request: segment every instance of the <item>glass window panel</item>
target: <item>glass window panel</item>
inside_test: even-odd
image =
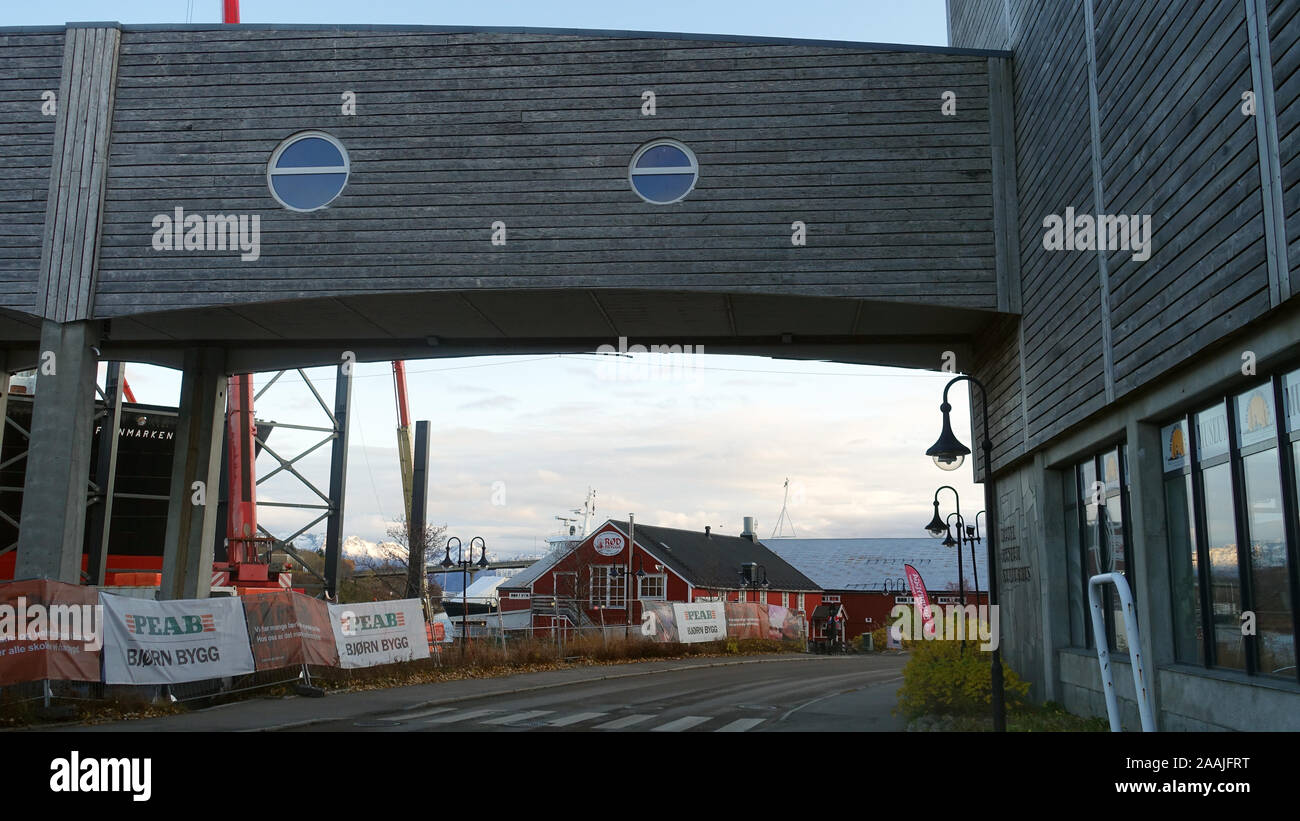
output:
[[[1120,486],[1119,450],[1115,449],[1103,453],[1101,457],[1103,480],[1106,492],[1118,491]]]
[[[1202,470],[1202,477],[1206,518],[1206,533],[1210,566],[1209,571],[1210,595],[1217,666],[1244,670],[1245,664],[1240,616],[1242,611],[1237,542],[1234,519],[1234,498],[1230,466],[1226,463]]]
[[[1077,469],[1078,481],[1078,490],[1077,497],[1081,504],[1089,504],[1095,502],[1094,484],[1096,477],[1095,466],[1091,459],[1086,462],[1079,464]]]
[[[1162,428],[1163,456],[1163,469],[1166,473],[1183,469],[1187,464],[1187,429],[1186,420],[1180,420]]]
[[[1300,370],[1283,376],[1283,390],[1288,433],[1300,430]]]
[[[648,175],[633,175],[633,182],[638,192],[645,198],[654,202],[666,203],[678,199],[690,191],[695,179],[694,174],[650,174]]]
[[[293,208],[304,210],[314,210],[333,200],[342,190],[347,177],[344,173],[330,174],[295,174],[281,175],[273,174],[271,180],[276,194],[281,201]]]
[[[1276,441],[1276,420],[1271,384],[1265,384],[1236,396],[1236,418],[1238,442],[1239,446],[1245,447],[1262,442]]]
[[[644,152],[638,159],[635,168],[664,168],[669,167],[673,168],[680,167],[690,168],[691,161],[682,150],[674,146],[665,144],[652,147]]]
[[[1207,459],[1226,454],[1229,446],[1226,407],[1223,403],[1219,404],[1195,415],[1197,439],[1197,459]]]
[[[1295,654],[1281,484],[1277,449],[1269,449],[1243,458],[1243,472],[1251,564],[1252,595],[1256,621],[1259,673],[1295,678]]]
[[[1065,529],[1066,545],[1067,586],[1069,607],[1070,641],[1072,647],[1085,647],[1087,640],[1084,622],[1088,615],[1084,592],[1081,563],[1079,510],[1077,505],[1071,505],[1066,508],[1066,525]],[[1072,474],[1067,473],[1064,478],[1068,485],[1075,480]]]
[[[344,163],[343,156],[337,147],[328,141],[318,137],[308,137],[293,143],[280,154],[275,164],[276,168],[335,167],[343,168]]]
[[[1121,498],[1117,495],[1108,498],[1099,511],[1102,517],[1102,532],[1106,541],[1106,559],[1108,571],[1124,574],[1128,577],[1127,552],[1125,542],[1125,531]],[[1119,596],[1112,587],[1107,586],[1107,602],[1114,635],[1113,648],[1118,652],[1128,652],[1128,643]]]
[[[1195,539],[1194,510],[1192,498],[1192,480],[1190,475],[1176,475],[1165,478],[1166,519],[1171,565],[1171,597],[1173,608],[1176,658],[1179,662],[1205,664],[1201,610],[1199,565]]]

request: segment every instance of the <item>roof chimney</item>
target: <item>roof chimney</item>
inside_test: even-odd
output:
[[[755,530],[755,518],[751,516],[747,516],[743,518],[743,529],[741,535],[742,538],[747,538],[753,542],[757,541]]]
[[[706,525],[705,528],[705,532],[706,538],[711,538],[710,531],[711,533],[711,526]]]

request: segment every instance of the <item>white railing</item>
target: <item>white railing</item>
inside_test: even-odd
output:
[[[1117,694],[1115,690],[1103,610],[1099,592],[1100,586],[1109,583],[1114,585],[1119,595],[1130,652],[1132,673],[1143,733],[1156,731],[1150,693],[1140,648],[1140,638],[1131,590],[1123,574],[1112,572],[1090,577],[1088,591],[1093,628],[1111,732],[1122,732]]]

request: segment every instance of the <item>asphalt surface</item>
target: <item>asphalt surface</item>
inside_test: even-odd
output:
[[[511,732],[638,731],[661,732],[880,731],[902,730],[904,722],[892,713],[906,656],[874,654],[836,657],[800,655],[761,656],[738,659],[707,658],[582,667],[485,679],[475,679],[335,694],[318,699],[297,697],[252,699],[179,715],[102,724],[49,729],[79,732],[245,732],[254,731],[407,732]]]
[[[702,668],[620,679],[608,679],[534,692],[484,698],[369,717],[365,719],[317,724],[301,728],[307,731],[350,732],[612,732],[616,731],[665,732],[895,731],[903,729],[904,722],[892,714],[904,659],[897,657],[857,656],[821,659],[807,663],[775,663]]]

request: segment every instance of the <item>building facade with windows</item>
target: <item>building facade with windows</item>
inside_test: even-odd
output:
[[[626,626],[639,631],[643,601],[693,602],[717,600],[781,605],[801,611],[805,618],[822,603],[822,592],[817,584],[766,547],[755,535],[725,536],[705,531],[682,530],[607,520],[571,549],[544,558],[498,588],[503,611],[532,610],[533,628]]]
[[[955,548],[944,547],[939,540],[929,538],[773,538],[765,540],[764,544],[823,588],[822,600],[825,604],[843,607],[842,637],[847,641],[891,624],[891,614],[897,605],[912,606],[914,601],[905,579],[904,565],[910,564],[917,570],[926,586],[932,604],[959,604],[959,565]],[[964,546],[961,570],[968,605],[986,604],[987,564],[985,545],[981,542],[975,545],[975,563],[972,567],[970,544]],[[825,628],[814,621],[811,635],[815,640]]]
[[[950,45],[1011,50],[1011,128],[1003,140],[1004,159],[1013,164],[1015,214],[1007,220],[1018,292],[1004,326],[977,343],[970,371],[988,393],[972,388],[976,479],[994,483],[1003,651],[1008,664],[1032,683],[1035,697],[1060,701],[1077,714],[1106,715],[1096,634],[1104,629],[1126,728],[1139,726],[1130,662],[1140,647],[1160,730],[1300,729],[1300,675],[1296,663],[1300,618],[1300,502],[1296,491],[1300,454],[1300,309],[1294,296],[1300,281],[1300,4],[1273,0],[1159,4],[1114,0],[1039,3],[1025,0],[948,0]],[[1088,604],[1092,577],[1120,573],[1133,598],[1137,635],[1132,634],[1116,585],[1097,586],[1103,617],[1095,629]],[[1062,250],[1048,234],[1066,214],[1083,240]],[[1142,248],[1112,243],[1122,225],[1150,225]],[[979,457],[984,401],[990,410],[991,467]]]

